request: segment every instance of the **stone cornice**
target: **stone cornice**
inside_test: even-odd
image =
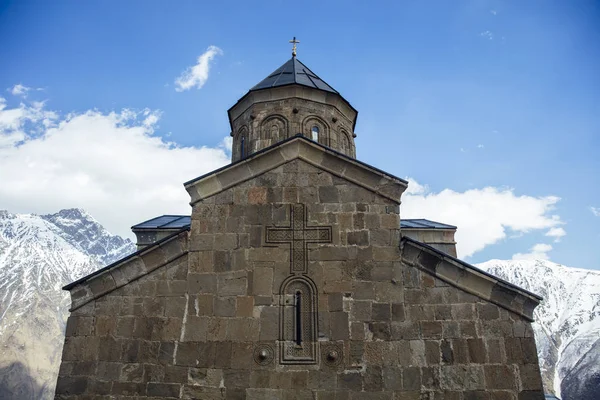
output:
[[[70,284],[65,286],[63,290],[69,290],[71,295],[71,307],[69,311],[73,311],[88,303],[136,280],[159,268],[179,259],[188,253],[187,241],[189,228],[185,228],[174,234],[167,237],[116,262]]]
[[[432,247],[404,236],[401,241],[401,259],[403,263],[415,267],[432,275],[447,283],[517,314],[529,321],[533,321],[533,311],[543,298],[483,271],[471,265],[446,254]]]
[[[193,205],[199,201],[217,194],[225,190],[276,168],[295,159],[300,159],[318,168],[362,187],[394,202],[400,205],[400,197],[407,187],[407,182],[359,161],[355,160],[301,136],[295,136],[254,154],[245,159],[183,184],[191,197],[190,205]]]

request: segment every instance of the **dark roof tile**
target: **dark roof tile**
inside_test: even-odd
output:
[[[249,90],[251,91],[295,84],[314,88],[333,93],[340,94],[295,57],[293,57],[277,69],[266,78]]]

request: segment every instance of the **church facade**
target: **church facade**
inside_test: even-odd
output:
[[[133,227],[139,246],[138,252],[66,286],[72,301],[55,398],[60,399],[318,399],[494,400],[540,400],[544,398],[532,328],[533,310],[542,298],[457,260],[454,239],[455,227],[426,220],[401,220],[399,205],[408,182],[357,160],[354,137],[357,112],[340,94],[294,57],[245,94],[228,112],[233,136],[232,164],[183,184],[190,196],[191,216],[162,216]]]

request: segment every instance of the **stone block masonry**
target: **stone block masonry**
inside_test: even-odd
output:
[[[352,171],[347,161],[340,162],[338,175],[333,165],[326,169],[295,157],[263,172],[251,173],[256,164],[234,173],[206,178],[215,188],[198,190],[193,205],[191,230],[129,261],[72,288],[73,310],[69,319],[56,395],[56,399],[314,399],[515,400],[544,399],[526,298],[508,288],[502,293],[482,277],[469,287],[470,272],[422,246],[401,243],[399,227],[399,196],[384,195],[402,191],[374,178],[372,171]],[[385,193],[374,188],[386,186]]]

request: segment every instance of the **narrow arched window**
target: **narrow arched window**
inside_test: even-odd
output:
[[[283,282],[280,292],[281,305],[280,314],[280,363],[285,364],[314,364],[317,360],[317,341],[318,301],[316,291],[316,287],[311,280],[303,276],[291,276]]]
[[[318,142],[319,140],[319,127],[315,125],[314,127],[313,125],[311,132],[312,136],[312,140]]]
[[[303,330],[302,323],[302,296],[301,291],[297,290],[295,296],[295,328],[296,326],[295,341],[297,346],[302,346],[302,334]]]
[[[245,158],[246,154],[245,153],[245,143],[246,139],[244,135],[241,137],[240,144],[240,159],[241,159]]]

